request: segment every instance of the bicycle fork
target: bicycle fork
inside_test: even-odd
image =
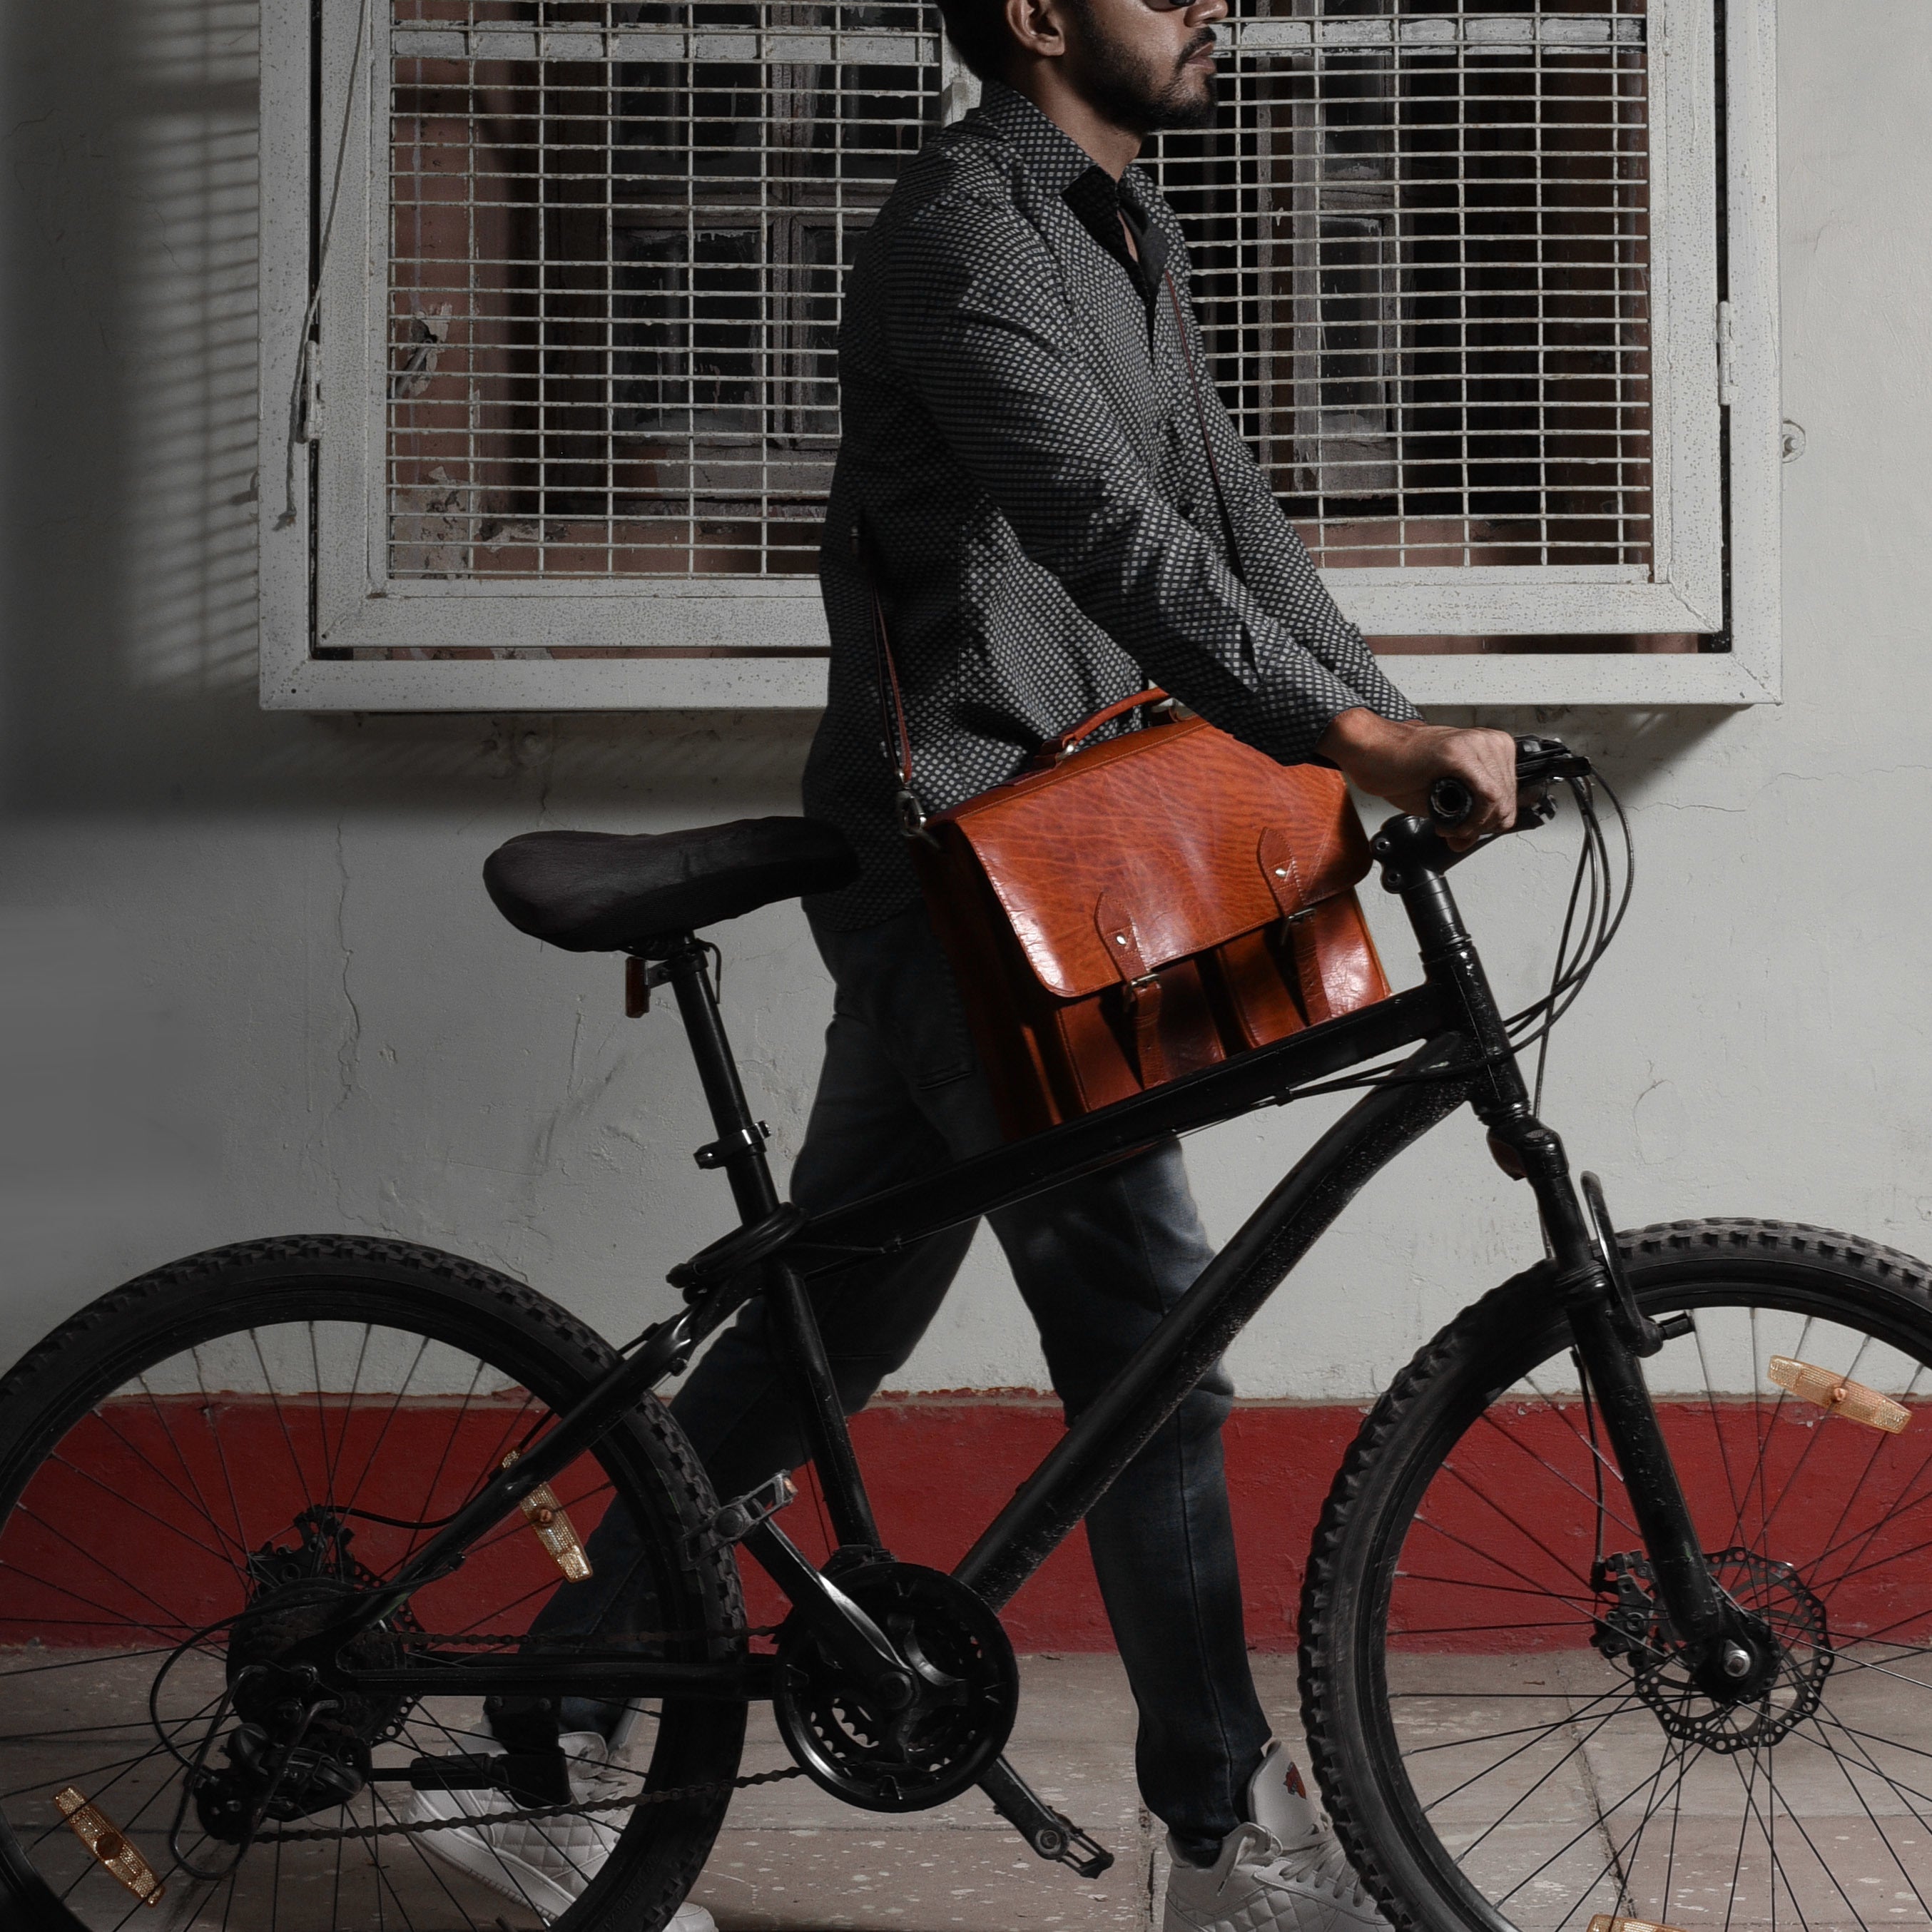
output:
[[[1607,1216],[1597,1232],[1586,1222],[1558,1136],[1533,1120],[1514,1143],[1523,1153],[1554,1255],[1556,1288],[1567,1303],[1573,1338],[1644,1546],[1652,1585],[1700,1690],[1722,1704],[1750,1695],[1776,1673],[1779,1654],[1768,1631],[1720,1588],[1702,1549],[1640,1364],[1677,1331],[1647,1322],[1624,1284]],[[1600,1200],[1592,1176],[1584,1177],[1586,1188]]]
[[[1648,1322],[1623,1278],[1613,1228],[1594,1175],[1583,1174],[1581,1195],[1560,1138],[1536,1116],[1484,968],[1442,874],[1454,860],[1426,822],[1411,818],[1385,825],[1375,844],[1387,886],[1400,894],[1419,941],[1427,976],[1447,997],[1484,1064],[1470,1097],[1499,1167],[1532,1187],[1551,1257],[1555,1290],[1567,1306],[1576,1347],[1632,1508],[1657,1596],[1700,1690],[1724,1704],[1754,1694],[1776,1675],[1780,1656],[1768,1630],[1720,1588],[1701,1546],[1640,1363],[1679,1331]]]

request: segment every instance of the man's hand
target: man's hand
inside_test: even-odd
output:
[[[1427,817],[1429,790],[1436,778],[1453,776],[1468,786],[1476,803],[1468,820],[1442,835],[1453,850],[1467,850],[1482,836],[1509,830],[1514,824],[1516,809],[1516,746],[1513,736],[1501,730],[1391,722],[1365,708],[1352,708],[1337,715],[1317,748],[1360,789],[1386,800],[1405,812]]]

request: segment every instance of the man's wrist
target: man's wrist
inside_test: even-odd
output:
[[[1346,709],[1334,718],[1317,745],[1321,754],[1338,764],[1384,748],[1408,734],[1412,727],[1386,718],[1366,706]]]

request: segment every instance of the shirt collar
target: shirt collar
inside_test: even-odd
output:
[[[1168,263],[1167,238],[1150,218],[1145,205],[1146,179],[1135,167],[1118,183],[1028,98],[1002,82],[989,80],[984,86],[979,114],[1017,152],[1034,177],[1048,193],[1058,193],[1106,250],[1120,260],[1145,292],[1156,287]],[[1124,208],[1129,217],[1142,259],[1138,266],[1130,262],[1113,212]]]
[[[977,114],[1018,152],[1030,172],[1048,192],[1058,195],[1096,164],[1093,158],[1023,94],[1000,82],[991,80],[985,82]]]

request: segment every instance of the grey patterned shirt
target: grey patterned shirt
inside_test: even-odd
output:
[[[865,868],[856,884],[812,902],[814,914],[839,929],[883,921],[919,896],[893,812],[894,784],[882,748],[869,595],[852,535],[860,524],[885,609],[914,753],[914,793],[930,813],[1012,778],[1039,743],[1152,680],[1225,730],[1286,763],[1306,761],[1334,716],[1359,705],[1398,719],[1415,716],[1334,604],[1209,381],[1190,299],[1187,250],[1173,213],[1143,171],[1130,167],[1118,186],[1023,95],[989,82],[982,106],[934,136],[909,166],[859,248],[848,284],[839,349],[843,427],[819,566],[831,640],[829,702],[805,772],[804,806],[850,837]],[[1179,292],[1238,557],[1232,570],[1162,267]],[[1124,206],[1143,258],[1138,273],[1118,232]]]

